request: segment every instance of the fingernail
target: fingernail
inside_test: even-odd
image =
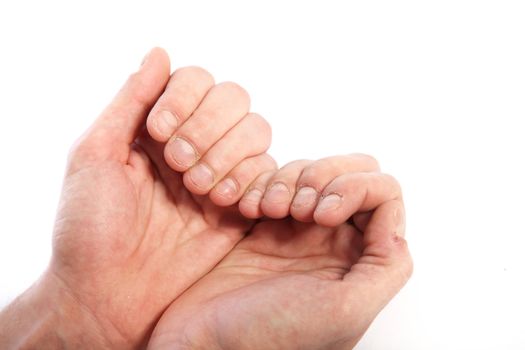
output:
[[[233,196],[237,191],[237,186],[235,182],[230,178],[225,178],[215,186],[216,192],[225,197],[233,197]]]
[[[322,198],[319,203],[316,209],[319,212],[336,209],[340,207],[342,203],[342,198],[340,195],[336,194],[330,194],[327,196]]]
[[[174,162],[185,169],[192,166],[196,162],[197,158],[196,152],[192,146],[188,142],[181,138],[177,138],[168,145],[168,149]]]
[[[261,200],[263,195],[262,191],[261,191],[257,189],[252,189],[244,195],[242,200],[245,201],[247,201],[253,204],[258,204]]]
[[[214,178],[213,174],[209,167],[201,163],[197,165],[190,169],[189,175],[193,183],[197,186],[204,189],[208,188],[213,184]]]
[[[310,206],[315,203],[315,202],[317,198],[317,192],[314,188],[307,186],[301,188],[300,189],[295,196],[294,200],[292,205],[295,207],[301,207]]]
[[[161,134],[166,137],[170,137],[173,132],[174,132],[178,125],[178,121],[176,117],[172,113],[168,111],[160,111],[156,116],[156,125],[157,131]]]
[[[264,198],[268,201],[274,203],[280,203],[288,201],[290,197],[290,193],[286,185],[282,183],[278,182],[274,184],[273,184],[269,190],[264,194]]]

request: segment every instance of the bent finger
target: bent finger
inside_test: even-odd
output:
[[[379,171],[379,164],[373,157],[358,153],[346,155],[327,157],[314,162],[305,167],[297,181],[296,188],[296,193],[290,208],[290,213],[295,219],[305,222],[309,222],[313,220],[313,213],[321,194],[326,186],[336,177],[348,172],[368,172]]]
[[[405,223],[404,206],[400,200],[392,200],[383,203],[375,210],[365,230],[363,239],[364,249],[362,255],[355,264],[351,266],[350,271],[344,276],[341,287],[351,294],[350,298],[356,300],[365,296],[369,307],[375,306],[377,312],[385,306],[388,302],[403,286],[411,276],[413,269],[413,263],[404,237]]]
[[[264,118],[253,113],[247,115],[208,150],[198,162],[184,174],[184,181],[186,188],[193,193],[202,195],[207,193],[231,170],[244,159],[264,153],[269,148],[271,141],[271,128]]]
[[[231,82],[226,82],[216,85],[210,89],[201,103],[190,117],[175,132],[166,145],[164,153],[166,161],[171,168],[180,172],[185,171],[191,167],[218,141],[247,114],[249,110],[250,100],[248,93],[240,86]]]
[[[277,170],[270,170],[264,172],[258,176],[254,182],[248,186],[248,188],[241,198],[239,202],[239,210],[241,214],[248,218],[254,219],[262,217],[264,214],[260,206],[264,193],[269,182],[276,171]]]
[[[209,193],[210,199],[216,204],[220,206],[228,206],[233,204],[240,200],[242,196],[250,185],[263,173],[271,173],[275,171],[277,167],[275,160],[271,156],[265,153],[252,157],[246,158],[226,175]],[[257,208],[252,211],[257,213]]]
[[[199,67],[184,67],[178,69],[172,74],[165,90],[152,109],[147,119],[147,128],[149,133],[154,140],[161,142],[165,142],[172,136],[176,129],[186,121],[199,105],[207,93],[214,86],[214,78],[210,73]]]
[[[296,184],[299,177],[304,168],[314,162],[310,160],[297,160],[287,164],[278,170],[270,180],[268,186],[265,191],[261,204],[261,211],[268,217],[277,219],[286,217],[290,212],[290,206],[297,187]]]
[[[374,209],[381,204],[387,201],[395,199],[400,199],[402,195],[400,185],[394,177],[383,173],[347,173],[336,178],[326,186],[316,207],[313,216],[315,221],[321,225],[330,226],[337,226],[343,223],[353,215],[358,212],[365,212]]]

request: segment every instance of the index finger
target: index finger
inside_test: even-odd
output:
[[[314,220],[319,224],[327,226],[337,226],[343,223],[356,213],[369,211],[375,209],[381,204],[390,200],[401,199],[402,197],[401,187],[396,179],[390,175],[382,173],[347,173],[337,177],[329,184],[324,188],[321,199],[314,212]]]
[[[212,75],[200,67],[191,66],[177,69],[172,75],[165,90],[152,109],[147,119],[147,128],[149,133],[154,140],[161,142],[165,142],[170,138],[177,128],[185,122],[199,105],[207,93],[214,86],[214,79]]]

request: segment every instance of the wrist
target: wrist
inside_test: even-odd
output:
[[[108,348],[109,344],[95,318],[78,302],[57,277],[50,273],[46,273],[38,281],[3,310],[0,314],[0,344],[2,349],[63,348]]]

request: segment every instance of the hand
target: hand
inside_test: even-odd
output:
[[[264,195],[259,202],[253,199],[261,196],[247,193],[240,202],[241,210],[250,217],[259,217],[264,214],[271,218],[281,218],[291,214],[286,220],[266,219],[258,223],[249,233],[214,269],[177,299],[164,314],[155,329],[149,345],[153,349],[346,349],[354,346],[378,313],[406,282],[412,272],[412,264],[404,237],[404,209],[400,187],[395,179],[379,172],[378,164],[372,158],[360,155],[327,158],[316,162],[300,161],[291,163],[273,174],[262,174],[250,189]]]
[[[54,318],[71,317],[61,321],[80,328],[77,332],[57,328],[57,338],[65,338],[73,333],[91,343],[90,347],[129,348],[145,344],[157,320],[170,303],[215,266],[244,235],[255,221],[244,218],[235,207],[227,207],[239,199],[245,188],[263,172],[275,169],[275,161],[265,153],[270,143],[270,129],[266,121],[256,114],[249,114],[249,95],[235,83],[215,84],[210,74],[199,68],[191,67],[179,69],[170,77],[169,59],[162,49],[153,49],[138,72],[132,75],[113,101],[71,151],[54,232],[52,262],[39,284],[19,300],[34,299],[44,300],[47,305],[30,308],[55,309]],[[145,130],[147,113],[148,130],[159,141],[169,141],[166,146],[151,139]],[[173,172],[165,162],[184,174]]]

